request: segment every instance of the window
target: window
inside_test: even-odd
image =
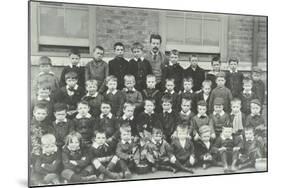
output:
[[[224,39],[226,25],[222,15],[214,14],[201,13],[189,12],[185,12],[167,11],[163,19],[164,26],[162,26],[162,35],[166,36],[165,40],[166,49],[167,51],[175,48],[183,52],[209,53],[213,53],[217,54],[221,53],[221,49],[226,41]]]
[[[89,54],[93,48],[95,41],[95,31],[94,27],[95,23],[95,12],[94,7],[88,6],[84,6],[71,4],[51,3],[40,2],[40,3],[33,2],[32,12],[31,17],[32,26],[31,31],[32,41],[32,45],[33,54],[42,54],[49,52],[54,55],[62,56],[66,55],[70,48],[79,47],[82,53]]]

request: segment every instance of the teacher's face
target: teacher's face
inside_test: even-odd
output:
[[[152,39],[150,44],[151,44],[152,51],[155,53],[158,52],[161,44],[159,39]]]

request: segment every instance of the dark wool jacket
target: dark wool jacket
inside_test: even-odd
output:
[[[172,138],[171,146],[172,150],[175,155],[176,158],[181,162],[185,162],[190,159],[188,158],[192,155],[194,155],[194,149],[195,149],[193,144],[191,140],[192,139],[187,138],[184,147],[182,147],[178,138],[174,138],[173,140]]]
[[[63,147],[62,154],[62,160],[64,167],[64,169],[68,169],[73,170],[73,171],[78,173],[90,164],[90,159],[89,152],[86,150],[82,150],[80,149],[76,151],[70,151],[67,147]],[[70,164],[70,160],[72,160],[76,161],[78,165],[73,165],[71,162]]]
[[[152,69],[150,64],[148,60],[146,59],[140,60],[140,59],[136,61],[134,58],[129,61],[129,70],[130,74],[131,74],[135,76],[136,83],[135,88],[140,91],[141,91],[146,88],[146,76],[150,74],[152,74]]]
[[[57,146],[61,148],[65,143],[64,140],[67,135],[74,129],[74,125],[73,121],[67,119],[67,121],[65,122],[58,122],[54,121],[52,125],[53,125],[53,127],[57,143]]]
[[[170,142],[170,138],[172,134],[173,134],[176,129],[176,127],[179,122],[179,117],[177,113],[173,111],[169,112],[171,113],[165,112],[167,113],[163,113],[163,112],[159,114],[159,118],[161,122],[163,128],[163,132],[165,136],[165,139],[169,142]]]
[[[98,130],[101,129],[105,130],[106,134],[106,137],[109,138],[117,139],[119,134],[119,127],[118,120],[113,114],[112,117],[107,117],[101,118],[99,117],[96,119],[94,124],[95,124],[94,130]]]
[[[226,113],[222,114],[224,115],[219,114],[215,114],[213,112],[210,116],[210,117],[212,120],[214,128],[216,134],[220,134],[222,132],[222,128],[230,123],[230,118],[228,114]]]
[[[123,105],[125,101],[125,97],[122,92],[118,90],[114,95],[112,93],[108,93],[108,95],[106,91],[104,94],[104,100],[109,102],[111,105],[111,111],[114,115],[118,117],[121,116],[123,109]]]
[[[219,87],[217,86],[216,88],[212,90],[209,101],[209,106],[210,112],[213,112],[214,104],[214,100],[219,97],[223,99],[224,103],[223,106],[224,104],[224,111],[228,113],[231,111],[231,104],[230,104],[232,99],[232,95],[230,90],[228,88],[224,87]]]
[[[150,115],[144,112],[143,112],[139,114],[136,120],[138,133],[143,132],[145,130],[151,133],[152,133],[152,128],[155,127],[162,127],[162,126],[159,115],[155,113],[154,113]]]
[[[238,97],[241,92],[242,92],[243,88],[243,73],[239,72],[240,71],[233,73],[232,73],[229,71],[227,71],[226,74],[225,79],[226,77],[226,84],[225,84],[227,88],[229,88],[233,96],[234,97]]]
[[[115,57],[115,58],[109,61],[109,75],[114,75],[116,78],[117,76],[118,84],[117,88],[121,90],[123,87],[124,89],[124,76],[128,74],[130,74],[129,65],[129,63],[126,59],[118,57]]]
[[[184,69],[184,78],[189,78],[190,76],[193,80],[193,86],[192,90],[196,92],[197,91],[201,89],[202,85],[202,83],[205,79],[205,73],[204,69],[200,68],[202,67],[197,66],[195,70],[195,72],[191,67],[190,65],[185,71]]]
[[[170,64],[164,66],[162,77],[163,81],[163,84],[166,79],[171,79],[172,77],[175,81],[175,91],[178,92],[182,89],[183,72],[183,69],[179,64],[169,65]]]
[[[70,72],[74,72],[77,73],[78,83],[77,83],[84,91],[85,87],[85,68],[81,66],[71,66],[73,67],[68,66],[66,67],[64,67],[61,73],[60,82],[59,84],[61,88],[62,87],[66,86],[65,77],[66,74]]]
[[[98,117],[100,114],[100,107],[103,100],[103,96],[101,94],[97,94],[97,96],[96,97],[92,96],[88,96],[86,95],[80,100],[84,100],[88,102],[90,107],[90,109],[89,113],[94,117]]]
[[[215,141],[216,140],[210,139],[210,144],[209,148],[206,146],[204,142],[200,139],[196,140],[198,141],[194,141],[195,154],[196,158],[197,159],[199,164],[203,163],[204,159],[204,157],[206,154],[210,154],[213,158],[213,159],[216,158],[215,153],[216,153],[214,149],[213,150],[213,146]]]
[[[241,92],[239,96],[239,97],[241,100],[241,111],[247,115],[249,115],[251,112],[250,107],[251,109],[250,104],[253,99],[257,99],[257,96],[253,92],[249,95],[242,92]]]
[[[265,93],[266,89],[265,84],[262,80],[257,80],[259,81],[253,81],[253,85],[252,90],[254,92],[256,96],[260,101],[262,105],[264,104],[265,100]]]

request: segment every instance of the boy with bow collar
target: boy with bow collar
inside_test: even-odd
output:
[[[120,129],[121,139],[117,145],[116,152],[116,154],[119,158],[119,165],[121,169],[123,176],[123,178],[127,178],[126,179],[130,178],[134,169],[136,164],[135,161],[135,155],[137,150],[137,146],[134,142],[131,136],[131,131],[130,127],[126,126],[125,127],[121,126]]]
[[[206,102],[207,104],[207,114],[211,113],[210,112],[210,108],[209,105],[210,95],[212,87],[212,82],[209,80],[204,80],[202,83],[202,88],[200,92],[195,94],[194,100],[195,99],[193,103],[195,103],[195,106],[197,106],[197,103],[202,100]],[[194,112],[197,112],[197,108],[196,111]]]
[[[254,135],[255,133],[255,128],[250,126],[247,127],[245,127],[244,132],[244,139],[243,146],[241,149],[241,154],[239,155],[238,164],[238,169],[252,168],[255,167],[256,158],[257,159],[262,157],[262,143],[261,143],[256,139]]]
[[[121,116],[122,112],[123,105],[125,101],[125,97],[123,93],[119,90],[117,88],[117,83],[118,85],[117,78],[114,76],[111,75],[106,78],[106,82],[107,90],[104,94],[104,100],[109,102],[111,106],[111,110],[112,114],[118,117]],[[121,84],[124,85],[124,84],[125,83]]]
[[[250,78],[246,77],[243,80],[243,91],[240,93],[239,98],[241,99],[242,107],[241,105],[241,110],[246,116],[250,114],[251,112],[250,108],[250,104],[253,99],[257,99],[257,97],[254,92],[252,92],[253,81]]]
[[[101,46],[96,46],[94,49],[93,53],[93,57],[92,61],[88,62],[85,67],[85,81],[89,80],[93,80],[93,79],[97,81],[97,90],[101,93],[103,93],[105,90],[105,82],[106,78],[109,74],[109,70],[108,65],[105,61],[103,61],[104,52],[104,48]]]
[[[92,175],[93,173],[93,169],[91,165],[90,164],[90,157],[89,153],[87,149],[81,146],[82,144],[82,137],[80,133],[76,132],[72,132],[68,134],[65,140],[65,145],[62,150],[62,154],[63,170],[60,175],[66,180],[72,183],[77,183],[93,181],[97,179],[96,175]]]
[[[82,138],[81,143],[81,147],[89,148],[92,143],[92,136],[94,124],[94,120],[90,114],[89,113],[90,108],[88,102],[86,101],[80,101],[77,105],[77,109],[78,113],[73,120],[74,124],[74,130],[81,134]]]
[[[171,142],[171,137],[175,130],[176,130],[176,126],[179,120],[179,118],[176,112],[173,111],[172,106],[173,106],[172,99],[168,96],[163,96],[162,99],[162,107],[163,111],[159,115],[160,120],[163,128],[163,132],[165,140],[169,143]]]
[[[123,87],[124,89],[124,76],[130,73],[129,70],[129,62],[124,58],[124,54],[125,48],[124,44],[120,42],[118,42],[114,44],[114,48],[115,58],[109,61],[109,75],[112,75],[116,77],[117,79],[118,86],[117,87],[120,91]]]
[[[206,169],[212,166],[216,166],[217,164],[216,159],[217,161],[217,157],[213,149],[213,147],[215,139],[212,139],[211,136],[211,130],[209,126],[205,125],[204,125],[199,128],[200,139],[194,142],[195,154],[197,161],[197,163],[198,165],[203,167],[203,169]]]
[[[64,67],[61,73],[60,82],[60,87],[64,87],[66,84],[65,78],[65,74],[69,72],[75,72],[77,73],[78,83],[79,86],[84,89],[85,87],[85,73],[84,66],[83,68],[80,64],[81,55],[78,49],[71,49],[69,53],[70,64],[68,66]]]
[[[181,103],[181,99],[184,98],[188,98],[192,101],[191,108],[193,112],[196,112],[197,111],[196,108],[195,98],[196,94],[194,93],[192,89],[193,85],[193,81],[191,77],[189,78],[183,78],[183,85],[182,83],[183,87],[183,90],[179,92],[178,97],[178,105],[182,104]]]
[[[80,100],[84,100],[88,102],[90,107],[90,111],[89,113],[94,117],[98,117],[100,114],[100,106],[103,100],[103,96],[98,92],[98,82],[95,80],[87,80],[86,83],[86,88],[87,94]]]
[[[168,64],[164,66],[162,78],[164,80],[173,78],[175,81],[175,91],[178,92],[179,92],[182,87],[183,71],[183,69],[178,62],[179,56],[179,51],[175,49],[170,51],[169,62]]]
[[[119,174],[112,172],[114,169],[119,159],[115,154],[115,148],[114,144],[106,139],[106,133],[104,129],[98,129],[94,131],[94,134],[93,143],[89,150],[89,151],[91,158],[91,162],[94,167],[98,172],[99,173],[98,178],[103,181],[105,177],[112,179],[118,179],[122,177]]]
[[[232,172],[236,171],[236,167],[239,154],[240,150],[243,146],[243,142],[240,136],[234,136],[233,133],[233,128],[229,125],[227,125],[223,127],[221,135],[217,138],[213,146],[213,150],[219,155],[224,167],[224,171],[225,173]],[[231,165],[231,169],[229,165],[229,163]]]
[[[141,43],[137,42],[133,43],[131,50],[133,54],[134,58],[132,58],[129,62],[130,69],[129,72],[135,77],[136,81],[136,89],[139,91],[141,91],[146,88],[146,76],[150,74],[152,74],[152,69],[150,64],[148,60],[143,57],[143,51],[144,47]]]
[[[221,72],[217,74],[217,76],[216,80],[217,86],[216,88],[212,90],[210,97],[209,102],[210,113],[213,112],[214,102],[215,98],[220,97],[223,99],[224,103],[223,102],[224,107],[224,111],[228,113],[230,112],[230,102],[232,99],[232,95],[230,90],[226,87],[225,86],[225,73],[223,72]]]
[[[137,115],[139,114],[143,104],[143,99],[141,93],[135,89],[135,82],[136,84],[135,77],[132,75],[125,75],[124,80],[125,87],[122,91],[124,96],[125,96],[125,102],[130,102],[134,104],[136,108],[135,111],[135,115]]]
[[[172,77],[171,79],[166,79],[165,82],[165,91],[162,93],[161,98],[164,96],[170,97],[172,100],[173,106],[173,110],[178,111],[178,99],[179,101],[178,97],[179,97],[178,93],[174,90],[175,86],[175,81]]]
[[[244,78],[243,73],[242,73],[237,69],[239,62],[240,61],[236,58],[230,58],[228,62],[229,66],[229,71],[226,72],[226,87],[230,89],[231,92],[233,97],[239,97],[240,93],[242,92],[243,78]]]
[[[77,84],[78,81],[76,72],[69,72],[65,74],[66,86],[63,87],[58,90],[55,95],[54,99],[55,103],[64,103],[68,106],[67,113],[69,119],[72,119],[76,116],[77,112],[77,104],[81,99],[84,94],[84,92],[82,88]]]
[[[210,116],[210,117],[212,120],[216,136],[217,137],[219,137],[222,131],[222,127],[229,124],[230,122],[230,118],[228,114],[224,112],[223,107],[223,99],[218,97],[214,101],[214,111]]]
[[[59,169],[62,161],[61,160],[61,151],[56,145],[56,139],[54,135],[50,134],[46,134],[41,137],[41,149],[42,151],[40,157],[37,158],[34,169],[35,174],[32,176],[36,177],[37,181],[33,183],[38,183],[40,186],[40,183],[47,185],[49,184],[53,184],[55,185],[60,183],[59,178]]]
[[[211,132],[211,137],[214,138],[216,137],[215,133],[212,120],[206,113],[207,109],[207,105],[205,101],[199,101],[197,104],[197,106],[198,114],[193,117],[191,121],[191,126],[193,130],[193,134],[194,140],[196,140],[200,139],[199,132],[200,127],[204,125],[208,125],[210,127],[212,134]]]
[[[54,129],[55,135],[57,141],[57,145],[60,149],[64,145],[65,145],[64,141],[66,136],[74,129],[74,122],[66,118],[67,114],[67,107],[65,104],[61,103],[56,103],[54,106],[54,115],[56,120],[52,123]]]
[[[105,131],[106,135],[107,141],[115,143],[115,147],[116,146],[119,133],[119,129],[118,120],[111,112],[111,107],[109,102],[105,101],[103,101],[101,105],[101,113],[99,117],[99,118],[96,119],[95,124],[94,130],[99,130],[103,129]]]
[[[59,83],[58,79],[55,75],[54,72],[51,71],[52,65],[51,59],[49,57],[45,56],[41,56],[39,59],[39,67],[40,71],[36,78],[35,79],[36,83],[34,85],[35,87],[34,91],[35,91],[37,87],[38,89],[38,85],[45,84],[49,85],[48,86],[51,90],[51,94],[53,95],[55,91],[59,88]]]
[[[151,138],[152,128],[158,126],[156,127],[161,127],[161,123],[158,113],[157,115],[154,111],[155,108],[154,101],[150,99],[148,99],[144,101],[144,112],[140,113],[137,118],[137,128],[139,136],[143,139],[147,139],[150,140]]]
[[[146,89],[143,89],[142,92],[143,100],[150,99],[154,100],[155,102],[156,109],[155,110],[156,112],[160,112],[159,105],[160,100],[161,98],[161,94],[159,90],[155,88],[156,86],[156,76],[151,74],[146,76]]]

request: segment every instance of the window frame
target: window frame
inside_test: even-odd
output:
[[[96,7],[94,6],[83,5],[65,4],[62,3],[61,6],[67,8],[80,9],[84,9],[82,10],[88,9],[89,15],[89,22],[88,26],[89,26],[88,38],[82,39],[84,38],[66,37],[44,36],[40,36],[40,14],[39,7],[55,7],[55,5],[60,5],[60,3],[55,3],[48,4],[40,2],[32,2],[30,10],[30,37],[31,41],[30,45],[31,49],[31,55],[38,56],[46,55],[58,57],[64,57],[68,56],[68,52],[45,52],[39,51],[39,45],[54,45],[71,47],[72,46],[85,47],[89,47],[89,53],[83,54],[83,57],[91,57],[93,53],[94,46],[96,43]]]
[[[181,52],[188,53],[197,53],[216,54],[220,54],[221,60],[224,63],[227,59],[227,44],[228,24],[228,17],[227,15],[219,14],[215,14],[218,15],[221,22],[220,30],[221,32],[219,39],[219,45],[218,47],[214,46],[203,46],[197,45],[177,44],[168,44],[167,41],[167,30],[166,32],[167,24],[167,20],[168,14],[166,11],[162,11],[159,16],[159,32],[162,37],[162,49],[165,51],[169,51],[173,49],[177,49]],[[206,14],[211,14],[209,13],[199,13],[203,15]]]

